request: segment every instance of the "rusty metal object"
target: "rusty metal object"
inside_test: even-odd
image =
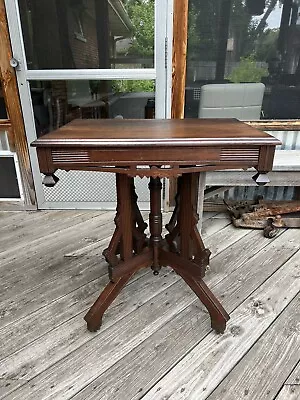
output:
[[[231,215],[232,223],[237,227],[260,229],[264,229],[264,236],[270,238],[274,237],[277,233],[279,228],[300,228],[300,201],[289,201],[279,202],[265,201],[261,199],[256,201],[225,202],[228,210]]]

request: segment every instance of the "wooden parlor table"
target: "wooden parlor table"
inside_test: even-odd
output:
[[[116,174],[117,204],[115,222],[116,227],[108,247],[103,253],[107,261],[110,281],[85,316],[87,327],[92,332],[100,328],[103,314],[135,272],[142,268],[151,267],[156,275],[163,266],[169,266],[179,274],[195,293],[210,313],[212,328],[217,332],[224,332],[229,316],[203,280],[211,253],[204,245],[197,227],[198,216],[196,207],[198,188],[197,184],[200,171],[256,167],[257,173],[254,178],[258,184],[265,184],[268,180],[265,174],[272,169],[275,146],[281,142],[266,133],[233,119],[142,120],[115,120],[75,120],[59,129],[43,136],[31,144],[37,148],[40,171],[45,175],[43,183],[48,186],[54,186],[58,180],[54,174],[57,169],[70,170],[87,170],[112,172]],[[176,205],[170,221],[166,226],[168,233],[163,239],[162,233],[161,194],[162,187],[161,178],[178,177],[178,189]],[[144,232],[147,226],[138,208],[133,180],[134,176],[149,177],[150,203],[149,226],[150,236],[148,239]]]

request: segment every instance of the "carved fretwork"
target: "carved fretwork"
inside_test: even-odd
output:
[[[197,211],[197,197],[195,194],[196,183],[194,181],[194,176],[191,174],[186,174],[184,178],[182,177],[178,179],[178,190],[175,199],[175,207],[169,224],[165,225],[169,233],[165,237],[171,251],[179,253],[197,265],[198,265],[201,270],[201,276],[204,277],[206,269],[209,263],[209,259],[211,252],[204,245],[202,239],[198,230],[197,225],[199,218]],[[184,232],[188,233],[187,237],[181,239],[180,233],[184,231]],[[188,225],[182,230],[180,224],[182,223]],[[186,249],[186,252],[181,250],[182,242]],[[183,187],[182,180],[185,182]],[[181,197],[185,198],[181,201]]]
[[[102,252],[108,264],[109,279],[113,282],[113,270],[120,262],[122,258],[121,255],[121,245],[124,228],[121,222],[120,211],[122,205],[123,197],[121,193],[124,188],[119,181],[124,178],[128,180],[128,184],[130,188],[131,198],[132,222],[132,229],[131,227],[133,246],[133,254],[139,254],[146,245],[146,236],[144,232],[148,225],[144,221],[137,203],[138,197],[135,191],[134,178],[121,177],[118,173],[116,176],[117,198],[116,216],[114,220],[116,227],[108,247]]]
[[[168,266],[174,269],[187,283],[207,308],[211,318],[211,326],[217,332],[224,332],[229,316],[202,279],[205,273],[205,269],[209,262],[210,251],[205,248],[197,228],[198,216],[196,209],[197,202],[195,192],[197,188],[195,174],[185,174],[179,179],[178,193],[176,197],[176,207],[167,228],[169,232],[164,241],[162,233],[161,195],[162,185],[160,179],[151,177],[149,185],[150,193],[150,212],[149,219],[150,237],[147,242],[144,232],[146,226],[137,206],[137,197],[135,193],[132,178],[120,174],[117,178],[117,191],[118,197],[116,221],[116,229],[109,246],[104,253],[110,265],[110,282],[93,305],[85,317],[89,331],[94,331],[100,327],[103,313],[126,284],[132,275],[141,268],[151,267],[155,274],[158,274],[162,266]]]

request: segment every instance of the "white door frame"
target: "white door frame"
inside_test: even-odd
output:
[[[13,55],[20,65],[16,68],[17,80],[24,120],[25,128],[28,144],[36,139],[36,133],[33,110],[30,91],[30,80],[94,80],[131,79],[146,80],[153,79],[156,83],[156,91],[155,95],[156,103],[156,107],[155,114],[158,119],[170,118],[171,112],[172,63],[172,37],[173,15],[173,0],[156,0],[155,5],[155,37],[154,68],[136,69],[75,69],[53,70],[28,70],[27,65],[20,18],[18,4],[18,0],[5,0],[6,9]],[[29,151],[36,192],[36,195],[39,208],[71,208],[63,203],[57,204],[46,202],[42,185],[42,178],[40,172],[35,148],[29,147]],[[73,203],[72,208],[87,208],[85,203]],[[89,208],[100,208],[99,203],[95,203],[92,207],[89,203]]]

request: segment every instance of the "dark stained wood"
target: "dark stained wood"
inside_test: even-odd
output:
[[[40,138],[33,143],[37,148],[41,172],[52,175],[56,169],[107,170],[107,166],[130,167],[132,170],[124,169],[123,173],[131,175],[165,177],[177,176],[183,173],[229,168],[244,168],[261,166],[264,173],[271,169],[275,147],[281,142],[265,132],[253,128],[243,123],[233,119],[220,120],[212,119],[189,120],[76,120],[65,126]],[[141,169],[137,170],[136,165],[151,165],[151,169]],[[172,170],[160,169],[160,165],[171,165]],[[116,171],[110,171],[119,173],[123,170]]]
[[[96,147],[103,146],[107,147],[124,146],[140,146],[144,147],[151,146],[174,146],[178,145],[183,146],[201,146],[221,144],[236,145],[279,144],[280,142],[267,133],[263,132],[235,119],[216,119],[154,120],[147,119],[143,120],[112,120],[78,119],[52,132],[44,135],[32,144],[37,147],[70,147],[71,145],[81,147]]]
[[[151,177],[149,185],[150,195],[150,210],[149,219],[150,239],[150,243],[153,250],[153,261],[152,268],[155,274],[159,274],[158,273],[161,267],[159,260],[159,254],[160,248],[162,244],[162,224],[161,201],[161,196],[162,184],[159,178],[155,178]]]
[[[261,146],[260,151],[260,155],[259,159],[258,170],[261,172],[268,172],[272,169],[274,153],[274,149],[271,148],[267,146]]]
[[[13,129],[13,137],[11,131],[9,134],[10,143],[16,151],[19,161],[24,197],[25,206],[29,207],[36,206],[36,199],[32,173],[23,119],[19,97],[15,73],[9,62],[12,57],[8,27],[5,9],[4,0],[0,0],[0,77],[9,119]]]
[[[172,95],[171,116],[175,119],[184,119],[185,92],[186,70],[187,39],[188,23],[188,0],[174,0],[173,17],[173,44],[172,67]]]
[[[209,262],[210,252],[204,245],[197,228],[198,216],[197,211],[198,171],[203,170],[253,166],[258,170],[258,174],[268,172],[272,167],[275,146],[281,142],[267,134],[236,120],[112,120],[108,121],[78,120],[40,138],[33,143],[37,148],[41,171],[52,178],[56,169],[101,169],[110,167],[110,172],[117,172],[117,211],[115,219],[116,228],[109,246],[103,253],[109,264],[110,282],[98,298],[85,317],[88,329],[94,331],[100,328],[103,314],[134,273],[141,268],[151,267],[156,275],[162,267],[169,266],[177,272],[191,288],[206,307],[210,315],[212,328],[217,332],[224,332],[229,315],[202,280]],[[160,172],[166,164],[171,166],[168,170],[168,176],[180,175],[176,207],[167,228],[169,232],[164,240],[162,236],[161,189]],[[150,177],[150,211],[149,220],[150,238],[146,241],[144,231],[146,226],[138,209],[132,178],[135,173],[141,176],[146,175]],[[148,167],[137,169],[142,164]]]

